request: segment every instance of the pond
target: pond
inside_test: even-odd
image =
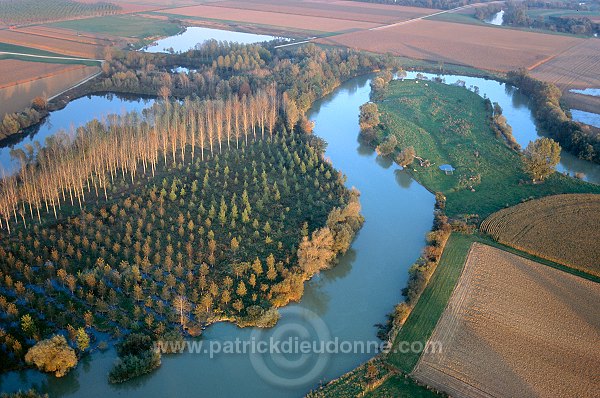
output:
[[[596,97],[600,96],[600,88],[588,88],[584,89],[573,89],[569,90],[570,92],[585,95],[592,96],[596,96]]]
[[[274,36],[223,30],[199,27],[189,27],[184,31],[177,35],[164,38],[157,41],[157,42],[145,47],[142,51],[151,52],[168,52],[172,49],[175,52],[185,52],[206,41],[212,39],[219,41],[223,41],[236,42],[244,44],[251,44],[274,40],[279,38]]]
[[[493,25],[500,26],[503,24],[504,10],[501,10],[493,15],[489,18],[484,20],[484,22]]]
[[[600,114],[574,109],[572,109],[571,112],[573,120],[586,124],[599,128],[600,128]]]

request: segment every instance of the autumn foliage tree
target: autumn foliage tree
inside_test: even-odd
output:
[[[550,138],[543,137],[529,143],[524,152],[524,160],[526,171],[530,174],[534,181],[539,180],[543,180],[554,172],[556,166],[560,161],[560,156],[561,148],[559,144]]]
[[[25,356],[25,361],[30,364],[34,365],[41,371],[54,373],[56,377],[61,377],[67,374],[69,370],[77,365],[77,358],[75,352],[67,343],[66,339],[60,335],[56,335],[49,339],[40,341],[35,346],[31,347]]]

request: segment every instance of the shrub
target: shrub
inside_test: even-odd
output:
[[[415,147],[409,146],[405,148],[397,155],[397,156],[395,160],[397,164],[403,167],[405,167],[409,165],[413,162],[416,155],[416,152],[414,148]]]
[[[121,343],[117,345],[117,352],[119,356],[124,357],[130,355],[138,355],[143,353],[153,348],[153,342],[150,336],[142,334],[134,333],[126,337]]]
[[[0,398],[48,398],[48,394],[42,394],[32,389],[25,391],[23,391],[19,390],[19,391],[12,393],[4,393],[0,394]]]
[[[396,136],[393,135],[388,137],[385,141],[376,147],[376,152],[381,156],[387,156],[393,153],[396,149],[398,142]]]
[[[111,370],[109,374],[109,382],[114,384],[121,383],[133,378],[149,373],[161,365],[161,358],[160,353],[151,350],[149,350],[139,355],[127,355],[124,357],[119,359],[115,365]]]
[[[54,372],[56,377],[61,377],[68,373],[69,370],[77,365],[77,358],[74,350],[68,345],[64,336],[56,335],[51,338],[41,341],[29,349],[25,357],[25,361],[29,364],[34,364],[40,370],[46,372]]]

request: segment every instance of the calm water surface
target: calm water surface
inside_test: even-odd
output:
[[[152,52],[168,52],[171,48],[175,52],[185,52],[206,41],[212,39],[219,41],[225,41],[236,42],[244,44],[251,44],[274,40],[278,37],[273,36],[215,29],[199,27],[188,27],[185,31],[177,35],[168,37],[157,41],[157,42],[144,48],[143,51]]]
[[[573,120],[593,126],[600,128],[600,114],[598,113],[587,112],[582,110],[572,109],[571,111]]]
[[[483,21],[485,22],[492,25],[501,26],[503,23],[504,10],[502,10]]]
[[[79,127],[96,118],[100,120],[111,114],[123,114],[127,112],[139,111],[152,105],[154,99],[144,99],[113,94],[93,95],[71,101],[65,108],[53,112],[38,126],[29,130],[25,134],[9,138],[0,145],[0,167],[9,173],[19,168],[19,163],[11,158],[10,153],[11,149],[24,149],[29,145],[33,145],[35,141],[43,145],[47,137],[53,135],[62,130],[67,133],[72,133]]]

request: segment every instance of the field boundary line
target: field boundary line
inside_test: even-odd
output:
[[[64,56],[50,56],[30,54],[22,53],[10,52],[0,51],[0,55],[11,55],[29,57],[35,58],[52,59],[62,60],[81,61],[95,62],[104,63],[104,60],[95,59],[81,58],[76,58]]]
[[[39,80],[44,79],[49,77],[58,76],[64,73],[79,69],[86,67],[85,65],[76,65],[76,64],[64,69],[57,72],[51,72],[42,74],[30,79],[23,79],[19,80],[6,84],[0,85],[0,90],[20,85]],[[58,63],[54,65],[59,65]]]
[[[443,10],[435,13],[402,21],[391,24],[376,27],[367,29],[371,31],[383,30],[385,29],[403,25],[421,20],[446,13],[450,13],[472,7],[482,3],[474,3],[447,10]]]
[[[224,5],[217,2],[212,3],[203,3],[196,5],[188,6],[190,7],[203,6],[207,6],[218,7],[224,9],[230,9],[243,11],[266,12],[273,13],[290,16],[297,16],[312,17],[323,18],[342,21],[355,22],[376,24],[381,22],[375,22],[358,19],[352,19],[335,17],[331,17],[314,15],[303,13],[296,13],[280,11],[270,11],[244,8],[240,6]]]
[[[583,41],[574,43],[573,45],[556,54],[552,55],[547,58],[536,63],[531,66],[527,67],[527,70],[531,71],[545,64],[563,54],[573,49],[574,48],[584,44],[588,42],[586,41],[594,38],[584,39]]]
[[[527,260],[530,260],[555,269],[596,283],[600,283],[600,277],[576,268],[571,267],[526,251],[495,240],[489,235],[474,235],[477,242],[514,254]]]
[[[48,98],[49,101],[54,99],[73,89],[78,87],[84,84],[98,76],[102,73],[102,71],[98,71],[92,75],[85,78],[76,84],[51,97]]]

